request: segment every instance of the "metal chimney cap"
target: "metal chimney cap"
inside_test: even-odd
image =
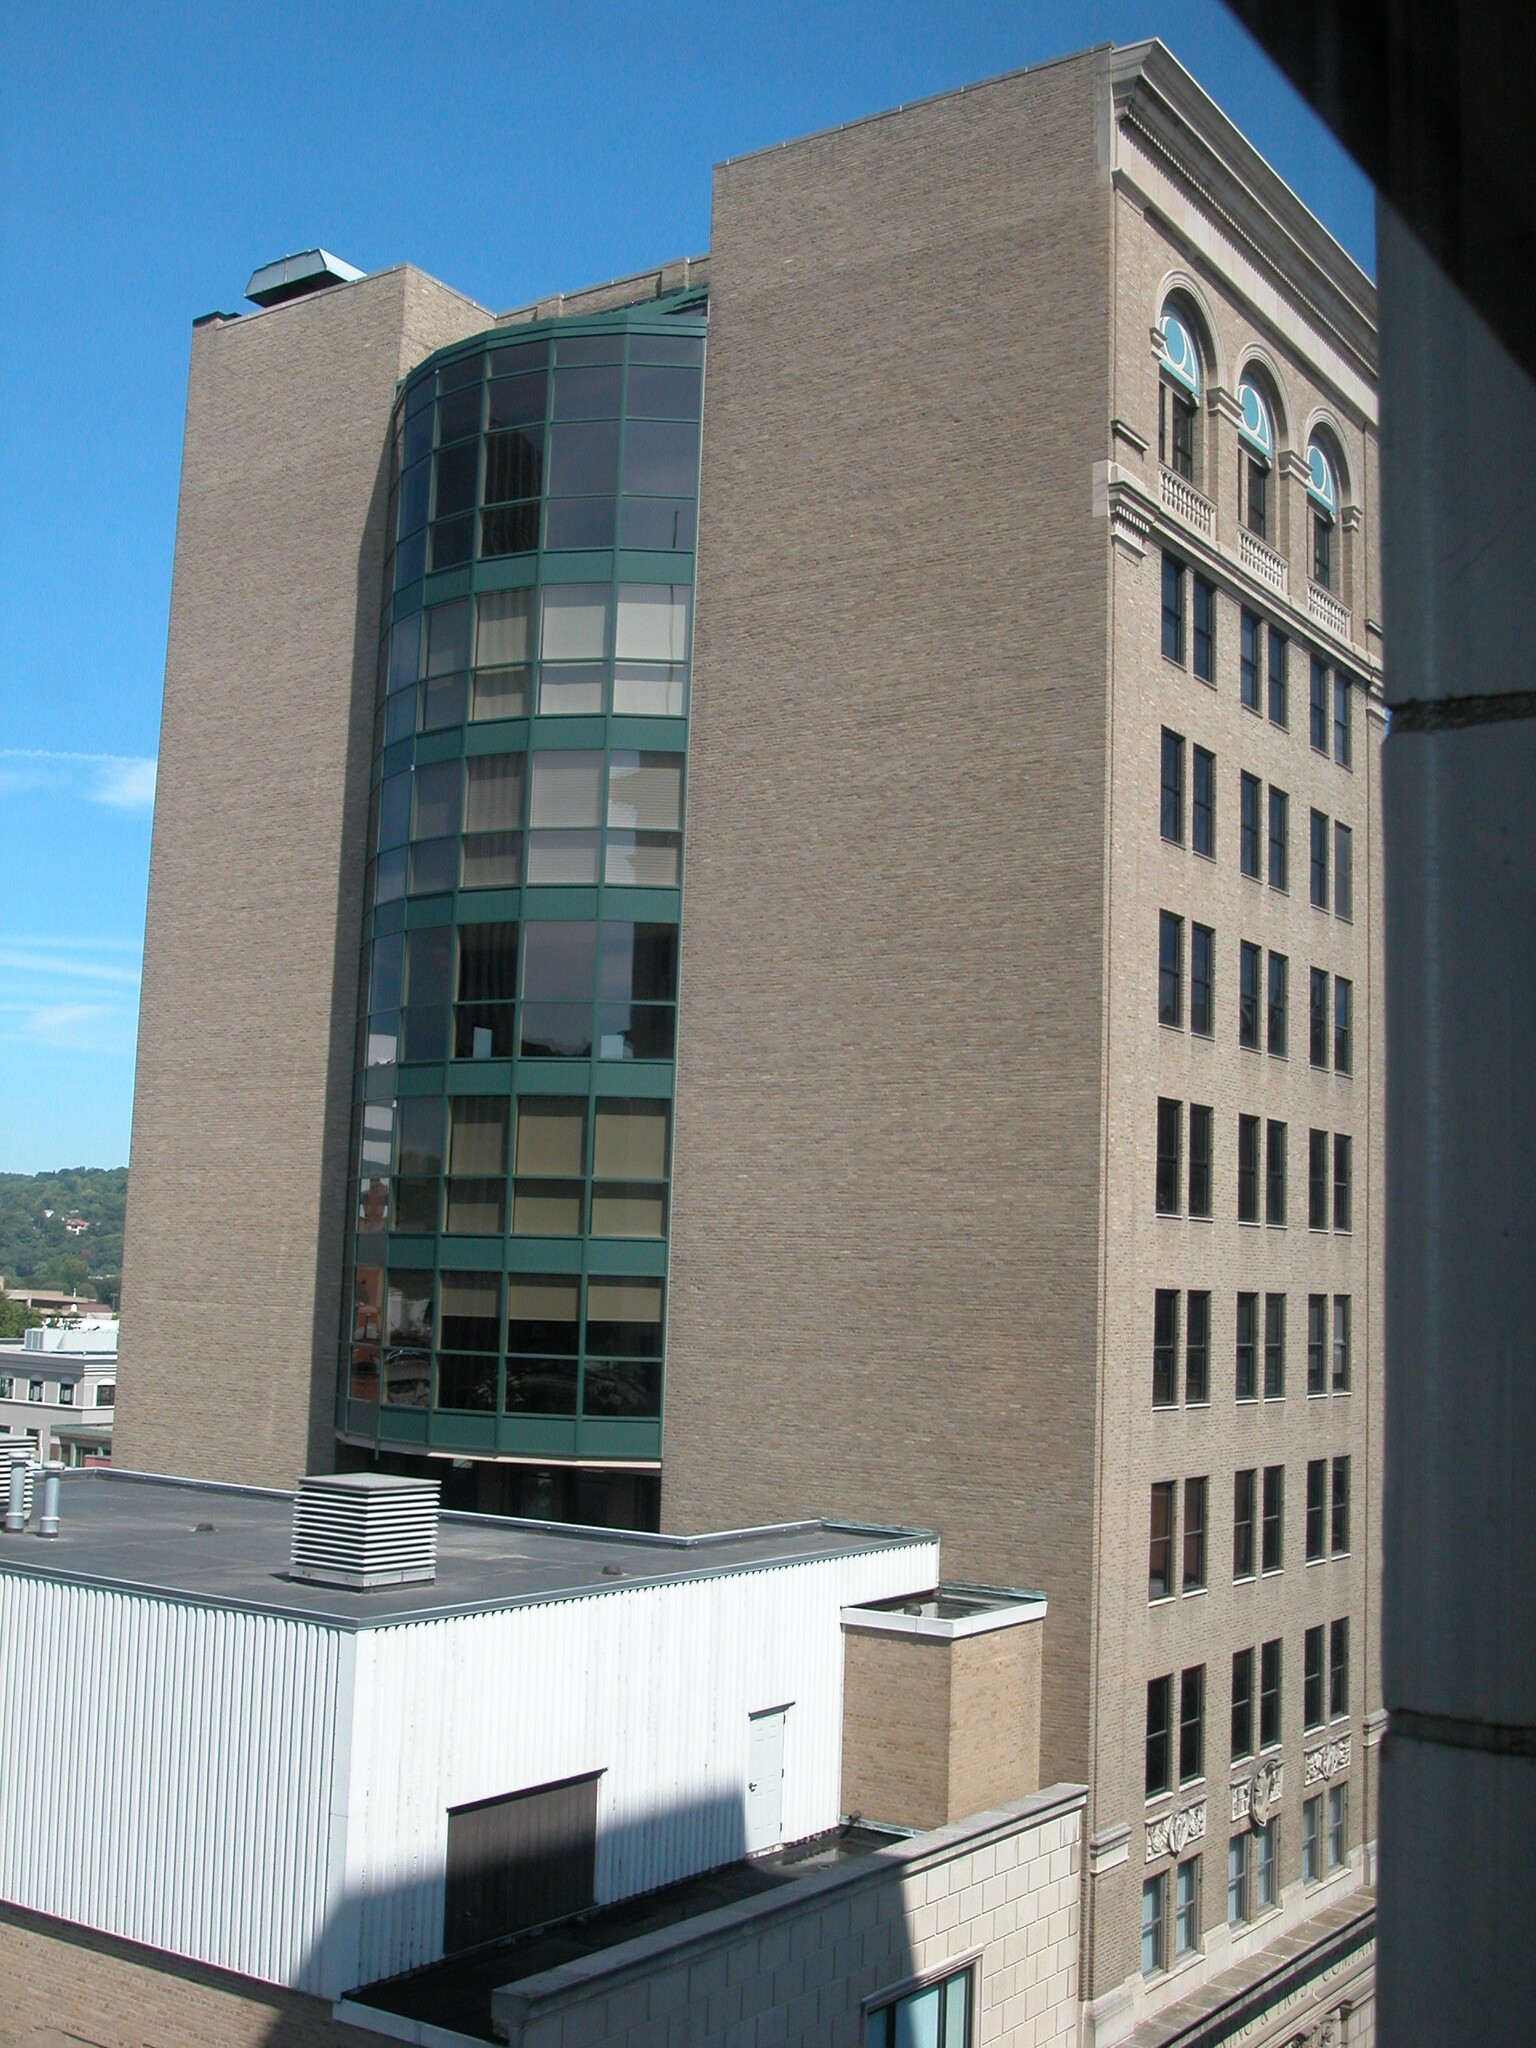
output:
[[[322,249],[316,248],[290,255],[260,267],[252,274],[246,289],[246,297],[260,307],[269,308],[341,284],[360,280],[367,274]]]

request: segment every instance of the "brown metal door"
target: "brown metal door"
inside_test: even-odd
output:
[[[475,1803],[449,1811],[444,1939],[447,1954],[583,1910],[594,1903],[595,1847],[598,1773]]]

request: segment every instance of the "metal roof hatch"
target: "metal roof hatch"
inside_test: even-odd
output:
[[[265,309],[341,284],[360,280],[367,274],[319,247],[290,255],[260,267],[253,272],[246,289],[246,298]]]

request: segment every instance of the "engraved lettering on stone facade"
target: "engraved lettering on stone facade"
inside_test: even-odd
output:
[[[1304,1762],[1304,1785],[1308,1786],[1329,1780],[1349,1770],[1352,1757],[1352,1737],[1346,1735],[1305,1753]]]
[[[1164,1855],[1180,1855],[1189,1844],[1204,1839],[1206,1832],[1206,1802],[1203,1800],[1192,1806],[1160,1817],[1147,1825],[1145,1860],[1150,1862]]]

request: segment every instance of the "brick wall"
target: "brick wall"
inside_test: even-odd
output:
[[[662,1518],[677,1530],[820,1512],[907,1521],[940,1530],[949,1574],[1048,1592],[1041,1775],[1080,1779],[1086,1757],[1099,1248],[1106,545],[1090,506],[1089,463],[1104,439],[1111,206],[1095,167],[1094,56],[1065,61],[720,167],[715,186],[682,968]]]
[[[152,846],[127,1216],[115,1456],[121,1466],[281,1487],[331,1463],[364,857],[387,481],[387,427],[398,377],[434,348],[491,323],[487,312],[403,267],[266,312],[194,330]]]
[[[0,1905],[0,2048],[210,2048],[366,2048],[374,2038],[333,2020],[328,2003],[191,1963],[9,1906]]]

